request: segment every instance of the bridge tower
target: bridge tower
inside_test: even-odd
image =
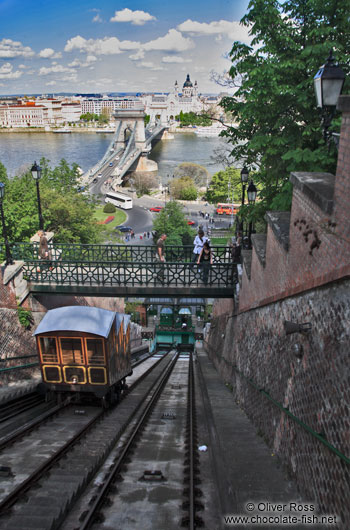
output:
[[[145,114],[143,106],[141,107],[137,107],[126,109],[119,109],[115,111],[114,116],[118,127],[119,122],[121,122],[121,127],[118,138],[115,144],[115,149],[124,148],[127,142],[128,138],[133,132],[136,124],[135,137],[135,147],[140,149],[144,152],[145,148],[145,141],[146,143],[144,121]]]

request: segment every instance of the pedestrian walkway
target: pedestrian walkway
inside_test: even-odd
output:
[[[199,382],[206,382],[201,392],[202,401],[205,412],[207,426],[208,440],[201,439],[199,443],[205,443],[210,451],[211,475],[218,485],[218,501],[222,518],[215,528],[255,528],[284,528],[284,523],[261,526],[253,520],[244,524],[225,524],[224,516],[236,516],[240,515],[244,517],[257,516],[263,517],[288,515],[290,502],[301,505],[301,500],[295,485],[286,475],[278,464],[277,457],[273,455],[271,450],[256,433],[256,428],[251,423],[245,414],[234,401],[232,394],[220,379],[218,373],[205,352],[197,349],[197,361],[196,365]],[[306,527],[297,523],[287,527],[293,530]],[[286,507],[272,509],[272,505]]]

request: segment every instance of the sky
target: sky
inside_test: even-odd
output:
[[[71,92],[75,93],[142,92],[170,92],[176,80],[181,88],[188,73],[193,83],[196,79],[200,93],[218,93],[223,89],[211,80],[210,71],[221,73],[228,70],[230,65],[227,55],[236,39],[249,44],[248,29],[238,23],[247,10],[248,0],[161,0],[120,2],[108,0],[35,0],[0,0],[0,94],[22,94]]]

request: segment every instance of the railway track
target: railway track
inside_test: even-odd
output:
[[[44,402],[44,397],[35,392],[31,392],[20,397],[10,400],[3,404],[0,408],[0,424],[1,424],[26,411],[31,408]]]
[[[204,525],[200,513],[204,509],[200,499],[202,493],[199,487],[199,470],[197,446],[194,381],[192,356],[182,356],[178,353],[157,383],[157,387],[126,432],[100,472],[95,484],[91,486],[63,525],[64,530],[86,530],[97,528],[102,522],[104,528],[140,528],[143,520],[147,519],[144,528],[176,530],[182,526],[193,530]],[[178,501],[183,498],[182,506]]]
[[[172,361],[167,357],[163,357],[156,362],[139,378],[130,387],[129,392],[118,406],[105,412],[93,407],[80,407],[67,406],[51,421],[40,426],[27,437],[13,442],[11,446],[4,449],[1,455],[2,462],[7,462],[8,475],[2,478],[2,489],[0,493],[0,528],[13,529],[53,529],[59,527],[76,498],[84,489],[106,458],[109,452],[124,431],[133,416],[142,405],[163,370]]]

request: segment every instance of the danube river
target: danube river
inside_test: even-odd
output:
[[[14,176],[24,168],[32,165],[34,161],[39,162],[41,157],[49,158],[51,167],[56,166],[63,157],[69,164],[76,162],[84,172],[97,163],[105,153],[112,139],[112,134],[82,133],[61,134],[49,133],[31,133],[0,133],[0,161],[5,167],[10,177]],[[210,175],[224,168],[213,161],[214,150],[225,145],[225,140],[217,137],[200,137],[193,133],[174,133],[174,140],[165,140],[157,143],[150,154],[150,158],[158,163],[158,174],[162,181],[167,181],[173,174],[177,166],[182,162],[194,162],[206,167]]]

